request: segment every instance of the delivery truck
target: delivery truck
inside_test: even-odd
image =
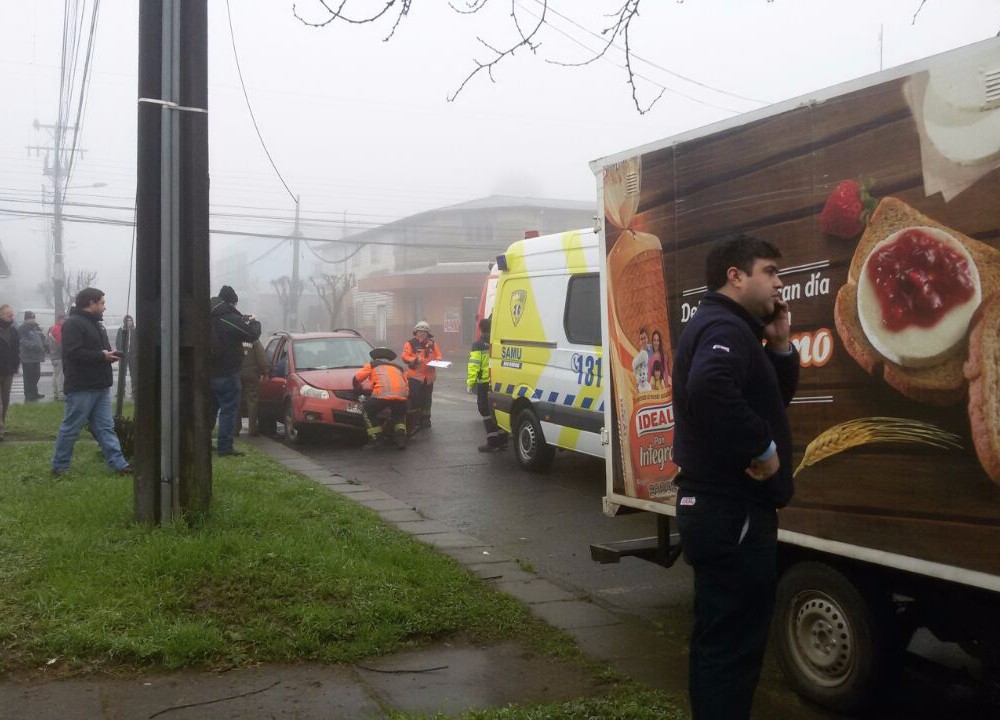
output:
[[[801,368],[799,388],[789,408],[795,456],[795,497],[780,513],[780,577],[771,646],[785,675],[800,695],[843,711],[863,705],[899,665],[915,629],[928,628],[939,640],[957,643],[980,662],[985,678],[995,683],[1000,665],[1000,39],[991,39],[592,162],[597,184],[607,484],[603,511],[612,516],[624,509],[656,514],[657,537],[592,547],[593,558],[610,563],[631,555],[669,566],[680,555],[674,528],[677,465],[672,461],[673,416],[670,351],[705,294],[704,262],[711,243],[721,236],[745,232],[774,243],[782,251],[781,273]],[[649,383],[649,368],[657,361],[666,363],[665,382]]]

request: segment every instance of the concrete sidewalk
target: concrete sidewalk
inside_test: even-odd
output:
[[[27,680],[9,679],[0,683],[0,720],[79,720],[165,717],[174,720],[201,718],[378,718],[391,709],[415,713],[444,713],[455,716],[466,710],[518,703],[543,703],[602,693],[608,689],[579,667],[537,655],[514,643],[482,648],[462,643],[448,643],[380,658],[362,666],[270,665],[221,673],[187,671],[124,679],[101,675],[71,679]],[[393,497],[330,471],[285,445],[264,437],[253,439],[253,445],[290,469],[378,513],[383,519],[456,560],[497,589],[518,599],[535,615],[570,634],[585,653],[654,688],[683,687],[683,661],[668,662],[656,630],[630,616],[621,617],[540,576],[522,570],[515,559],[474,538],[426,517]]]

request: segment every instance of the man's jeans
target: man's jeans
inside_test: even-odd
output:
[[[122,453],[119,440],[114,428],[110,388],[95,390],[79,390],[67,394],[65,402],[65,415],[59,430],[52,462],[52,471],[68,470],[71,462],[74,445],[83,426],[89,422],[91,432],[98,441],[108,465],[116,471],[124,469],[129,465]]]
[[[217,452],[226,453],[233,450],[235,422],[239,405],[241,384],[239,374],[211,378],[211,385],[213,393],[211,411],[212,426],[214,427],[218,418]]]

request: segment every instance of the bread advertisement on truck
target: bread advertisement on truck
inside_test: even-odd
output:
[[[784,539],[815,538],[845,547],[869,549],[907,569],[935,576],[937,568],[958,567],[968,583],[993,590],[1000,571],[1000,42],[988,41],[934,58],[595,162],[603,209],[604,281],[610,386],[608,409],[611,429],[609,498],[618,504],[673,513],[674,486],[671,348],[706,292],[703,264],[713,240],[742,232],[770,241],[781,250],[781,277],[801,366],[800,385],[789,409],[794,441],[795,497],[779,516]]]

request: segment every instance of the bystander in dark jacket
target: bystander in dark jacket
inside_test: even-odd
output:
[[[19,335],[13,323],[13,310],[10,305],[0,305],[0,441],[4,438],[6,430],[5,422],[9,405],[13,376],[17,374],[20,363],[19,347],[20,343]]]
[[[239,410],[240,388],[240,372],[243,361],[243,343],[257,341],[261,332],[260,323],[251,316],[241,314],[236,307],[238,297],[234,289],[228,285],[222,287],[217,297],[211,298],[211,382],[213,394],[211,410],[211,426],[215,427],[215,421],[218,416],[217,454],[224,456],[244,454],[233,448],[234,429]]]
[[[36,321],[34,312],[29,310],[24,312],[24,321],[18,329],[20,340],[20,356],[23,374],[24,386],[24,396],[26,402],[32,402],[45,398],[38,390],[38,384],[41,372],[41,364],[44,360],[47,352],[45,335]]]

